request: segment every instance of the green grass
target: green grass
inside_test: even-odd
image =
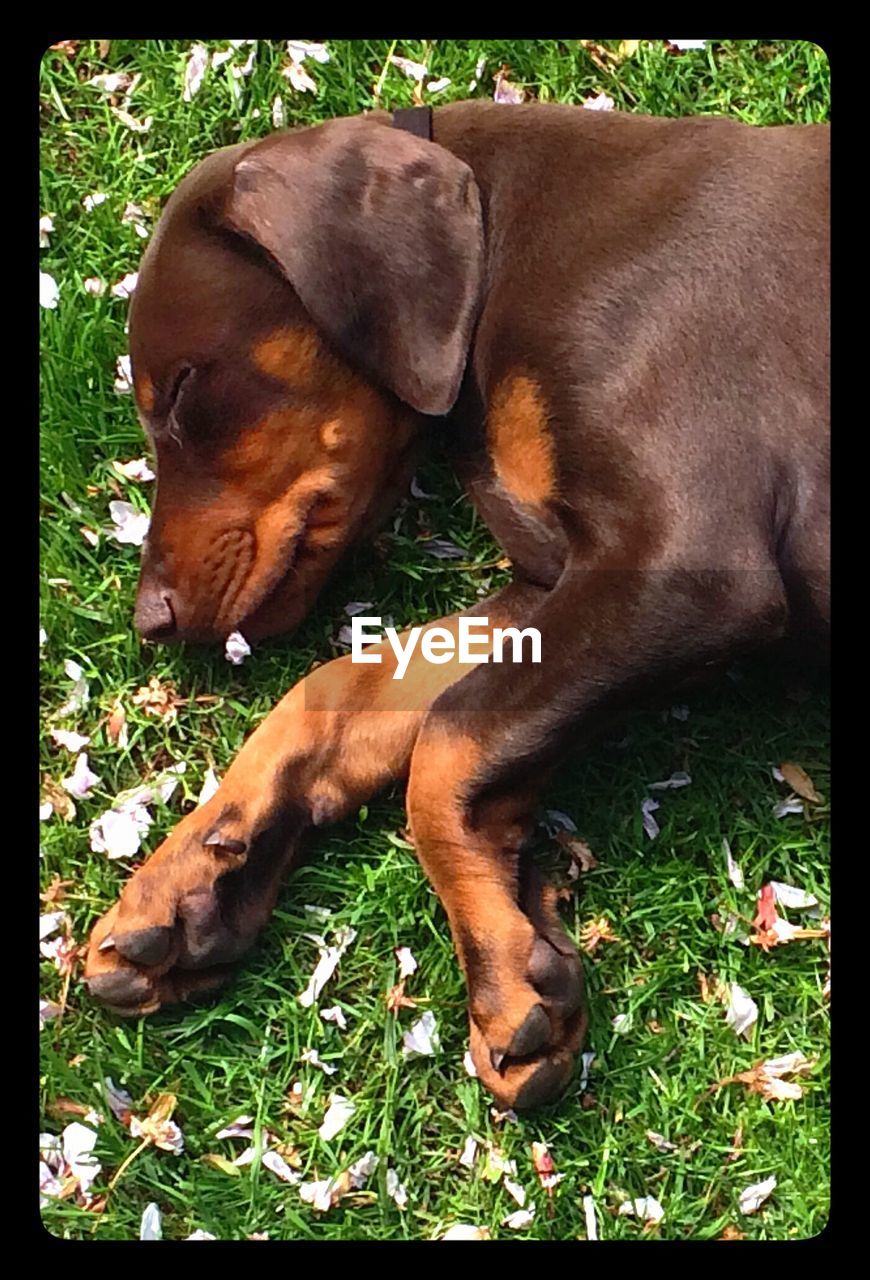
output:
[[[98,1195],[136,1143],[100,1100],[105,1075],[128,1088],[141,1115],[161,1090],[176,1093],[185,1154],[146,1150],[131,1164],[100,1215],[54,1200],[43,1213],[48,1231],[67,1238],[136,1239],[142,1209],[152,1200],[162,1209],[164,1238],[182,1238],[197,1227],[231,1240],[267,1230],[272,1239],[429,1239],[454,1222],[486,1224],[497,1238],[584,1239],[583,1194],[594,1194],[602,1239],[641,1238],[641,1224],[615,1212],[622,1199],[654,1194],[666,1209],[658,1238],[717,1238],[730,1223],[757,1240],[805,1237],[821,1231],[828,1214],[828,1012],[822,994],[828,954],[820,941],[795,942],[766,954],[715,931],[711,913],[754,914],[754,894],[767,876],[805,886],[828,907],[828,806],[779,820],[771,810],[785,790],[771,779],[771,764],[799,761],[827,798],[827,708],[819,698],[789,699],[765,669],[749,667],[741,678],[691,697],[688,722],[668,717],[667,707],[639,712],[628,722],[628,740],[567,761],[545,802],[572,815],[600,862],[575,885],[565,914],[571,931],[604,914],[621,941],[601,945],[586,965],[592,1016],[588,1044],[597,1054],[582,1107],[576,1081],[561,1104],[514,1123],[496,1124],[489,1100],[461,1068],[466,1041],[464,993],[442,910],[401,836],[404,815],[398,791],[320,837],[282,895],[274,920],[232,987],[213,1005],[171,1011],[140,1022],[119,1022],[89,1001],[76,972],[63,1021],[41,1032],[42,1129],[59,1133],[58,1097],[100,1109]],[[107,526],[112,477],[129,501],[145,506],[149,487],[117,481],[110,463],[145,451],[130,397],[113,392],[115,358],[125,352],[125,302],[83,292],[86,276],[113,281],[135,268],[144,243],[120,216],[130,199],[154,215],[184,172],[212,148],[269,132],[272,101],[280,93],[289,125],[368,109],[392,42],[330,42],[330,64],[310,65],[319,96],[296,94],[280,76],[284,47],[260,42],[254,73],[236,83],[227,65],[211,72],[192,103],[180,98],[186,43],[116,41],[103,59],[95,42],[83,42],[71,59],[51,52],[42,61],[42,211],[55,214],[55,230],[40,262],[61,287],[57,311],[42,311],[42,670],[45,725],[68,691],[64,659],[80,662],[90,682],[91,703],[66,725],[91,734],[90,762],[103,781],[69,824],[54,816],[41,827],[41,876],[74,881],[65,902],[78,941],[116,897],[128,870],[89,850],[88,826],[117,792],[171,762],[187,761],[185,783],[158,816],[145,847],[150,851],[194,802],[208,764],[223,773],[249,731],[313,661],[331,657],[347,599],[371,600],[402,624],[450,612],[498,586],[497,550],[444,467],[431,462],[419,478],[436,499],[409,501],[378,546],[355,553],[294,639],[260,645],[242,668],[230,668],[220,653],[143,647],[130,626],[139,554],[104,537],[92,549],[78,530]],[[829,104],[828,60],[812,44],[729,41],[676,57],[661,42],[643,42],[633,56],[599,66],[578,41],[399,43],[394,50],[453,80],[433,103],[465,98],[480,55],[488,59],[474,96],[490,97],[499,65],[540,100],[577,102],[605,90],[622,109],[668,115],[721,113],[759,124],[825,120]],[[251,1167],[232,1178],[200,1158],[209,1152],[233,1155],[243,1144],[213,1139],[217,1129],[243,1111],[300,1150],[306,1179],[334,1174],[372,1149],[383,1158],[367,1202],[318,1215],[264,1168]],[[345,1034],[296,1002],[318,957],[303,934],[319,927],[303,907],[313,902],[359,932],[325,996],[348,1014]],[[818,1060],[800,1101],[771,1104],[732,1085],[705,1099],[707,1087],[759,1060],[794,1050]],[[504,1148],[538,1209],[532,1227],[514,1234],[498,1224],[516,1207],[503,1188],[456,1164],[468,1134]],[[743,985],[759,1003],[760,1017],[747,1043],[726,1026],[721,1005],[700,1000],[698,972]],[[148,133],[134,134],[116,119],[89,77],[118,69],[142,73],[128,110],[155,121]],[[217,695],[215,703],[188,702],[170,724],[142,715],[130,697],[152,675],[173,681],[182,696]],[[645,785],[676,769],[689,770],[693,785],[661,797],[661,835],[650,843],[639,823]],[[407,1063],[400,1053],[402,1031],[427,1007],[438,1016],[441,1054]],[[421,966],[406,988],[421,1008],[388,1015],[383,996],[396,978],[393,947],[410,945]],[[332,1088],[354,1098],[357,1115],[328,1146],[316,1133]],[[416,538],[422,525],[467,547],[470,570],[424,556]],[[547,1141],[560,1174],[551,1216],[531,1164],[531,1142]],[[743,1218],[736,1208],[741,1189],[772,1174],[779,1185],[761,1213]],[[105,713],[118,696],[128,709],[130,744],[121,751],[106,738]],[[71,772],[72,759],[43,734],[40,774],[57,780]],[[390,68],[379,101],[385,109],[412,104],[412,82]],[[729,885],[720,848],[726,836],[747,877],[742,894]],[[410,1192],[404,1213],[385,1194],[388,1162]],[[541,864],[564,883],[567,860],[542,837]],[[299,1059],[309,1045],[340,1069],[330,1080]],[[299,1079],[307,1090],[299,1114],[285,1111],[286,1090]],[[61,978],[43,961],[42,995],[57,999]],[[651,1128],[679,1146],[661,1155],[644,1136]],[[94,190],[109,198],[89,214],[80,201]],[[616,1036],[612,1018],[629,1011],[632,1030]],[[737,1128],[743,1131],[742,1152],[726,1160]]]

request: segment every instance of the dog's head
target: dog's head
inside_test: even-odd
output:
[[[144,636],[157,639],[219,640],[238,627],[251,639],[289,629],[303,617],[342,551],[387,512],[411,474],[419,415],[446,414],[458,396],[482,288],[483,235],[478,191],[470,169],[445,149],[368,116],[283,133],[216,153],[197,166],[172,195],[142,262],[130,314],[130,348],[137,407],[157,457],[157,494],[139,584],[135,622]]]

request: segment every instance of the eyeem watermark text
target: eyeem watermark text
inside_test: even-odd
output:
[[[509,644],[510,662],[519,663],[526,661],[541,663],[541,634],[537,628],[495,627],[490,629],[488,618],[481,616],[459,618],[457,634],[441,626],[413,627],[401,638],[394,627],[388,626],[377,632],[366,629],[372,627],[381,628],[381,618],[356,616],[351,619],[351,658],[354,663],[381,664],[381,652],[364,652],[364,646],[375,644],[386,638],[396,658],[396,668],[392,679],[402,679],[419,642],[420,653],[426,661],[438,665],[455,660],[461,664],[500,663],[505,661],[506,644]],[[524,654],[524,641],[530,641],[530,651],[527,658]]]

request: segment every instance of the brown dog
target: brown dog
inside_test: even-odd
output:
[[[401,495],[427,434],[443,434],[470,495],[515,565],[516,582],[477,609],[494,623],[539,629],[541,665],[431,665],[416,654],[403,681],[395,681],[390,653],[379,666],[341,659],[309,674],[250,738],[214,798],[184,819],[94,929],[86,973],[92,993],[122,1012],[143,1013],[221,982],[268,917],[301,832],[352,811],[390,781],[408,775],[408,813],[419,859],[445,907],[469,988],[471,1049],[480,1077],[501,1103],[526,1107],[553,1098],[567,1081],[585,1027],[581,966],[545,888],[521,854],[543,770],[568,740],[587,740],[611,714],[644,690],[794,633],[821,647],[828,619],[828,128],[821,126],[754,128],[720,119],[665,120],[541,105],[510,107],[474,101],[423,114],[432,136],[418,136],[417,120],[378,113],[278,134],[216,153],[198,166],[173,195],[144,259],[129,321],[137,404],[158,458],[158,491],[137,601],[136,624],[149,639],[221,640],[236,627],[254,639],[297,624],[347,545],[364,535]]]

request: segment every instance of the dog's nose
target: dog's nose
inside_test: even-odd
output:
[[[176,615],[173,606],[171,592],[158,582],[146,581],[140,582],[134,614],[134,624],[144,639],[156,641],[165,641],[173,638],[177,629]]]

